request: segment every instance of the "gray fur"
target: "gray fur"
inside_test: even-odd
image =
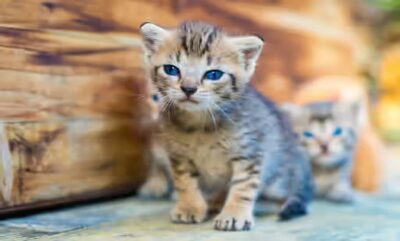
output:
[[[356,123],[358,110],[356,105],[327,102],[320,102],[307,105],[303,107],[293,106],[289,106],[283,107],[292,118],[293,123],[306,153],[312,165],[313,175],[315,180],[317,195],[322,198],[337,202],[349,202],[353,201],[353,190],[351,182],[351,178],[353,163],[353,158],[356,141]],[[332,133],[339,127],[342,131],[341,135],[336,136]],[[305,131],[314,134],[312,138],[304,136]],[[324,144],[327,149],[326,154],[319,150]]]
[[[187,172],[191,175],[198,177],[201,189],[206,197],[210,201],[221,192],[226,192],[229,187],[238,183],[246,181],[246,178],[231,181],[232,173],[232,162],[241,162],[246,166],[248,174],[260,172],[261,185],[249,185],[249,189],[254,188],[258,189],[261,199],[272,200],[280,202],[284,202],[290,198],[297,198],[305,207],[311,201],[313,194],[313,187],[310,167],[295,138],[288,124],[275,108],[274,104],[260,95],[249,85],[241,98],[232,102],[228,102],[221,106],[221,110],[213,112],[215,122],[209,121],[210,125],[197,128],[195,123],[191,123],[189,117],[175,109],[168,110],[170,116],[165,116],[165,125],[162,137],[166,144],[176,170],[180,168],[181,173]],[[208,114],[204,112],[205,118],[212,118]]]

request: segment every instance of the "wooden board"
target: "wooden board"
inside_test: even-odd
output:
[[[122,193],[133,192],[143,180],[146,173],[145,158],[151,125],[150,121],[148,86],[142,66],[142,50],[140,41],[135,27],[128,22],[129,18],[116,14],[122,9],[132,10],[139,2],[131,1],[120,1],[114,5],[107,1],[0,1],[0,213],[49,205],[101,197]],[[119,9],[114,12],[114,6]]]
[[[3,173],[0,188],[2,195],[0,195],[0,204],[17,205],[32,203],[100,190],[108,190],[119,187],[135,187],[143,177],[144,173],[139,171],[145,168],[143,160],[144,137],[140,139],[143,134],[138,132],[130,119],[76,119],[78,120],[31,122],[20,122],[2,123],[0,131],[2,138],[6,138],[9,142],[1,144],[8,145],[8,149],[3,147],[1,151],[1,161]]]

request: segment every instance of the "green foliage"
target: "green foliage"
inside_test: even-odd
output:
[[[378,7],[384,10],[389,11],[396,11],[394,12],[400,11],[400,0],[366,0],[370,3],[377,6]]]

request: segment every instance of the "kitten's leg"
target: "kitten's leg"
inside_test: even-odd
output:
[[[162,167],[156,164],[152,164],[152,166],[148,177],[146,181],[141,187],[138,192],[140,197],[145,198],[156,199],[161,198],[165,198],[170,196],[172,188],[172,185],[170,181],[167,177],[168,174],[166,170]]]
[[[292,162],[287,171],[288,171],[285,176],[288,178],[288,187],[289,195],[283,204],[278,214],[279,220],[287,220],[305,215],[307,214],[308,203],[309,204],[313,198],[314,194],[314,184],[310,166],[306,159],[302,160],[299,158],[306,158],[299,152],[293,150],[292,152],[288,152],[288,157],[287,162]]]
[[[351,183],[352,167],[352,159],[349,159],[346,164],[346,165],[339,168],[336,172],[334,176],[335,178],[331,180],[331,189],[329,189],[325,196],[328,200],[336,202],[345,203],[349,203],[353,202],[354,198],[354,193],[353,188]]]
[[[174,183],[175,188],[177,196],[177,202],[175,206],[171,212],[171,218],[173,222],[182,223],[198,223],[202,222],[206,218],[208,209],[207,203],[204,198],[199,188],[198,179],[198,172],[194,168],[192,164],[188,161],[177,161],[176,159],[172,159],[172,164]]]
[[[261,167],[260,163],[240,158],[235,158],[230,161],[232,161],[233,173],[229,192],[223,208],[220,214],[215,218],[214,223],[215,229],[220,230],[229,231],[250,230],[254,225],[253,209],[257,197],[258,189],[261,183],[260,179]]]
[[[326,198],[331,201],[342,203],[350,203],[354,201],[354,192],[349,180],[343,180],[336,183],[335,184],[330,191],[326,194]]]
[[[172,185],[171,168],[170,168],[168,155],[165,150],[158,142],[154,142],[151,147],[150,154],[151,155],[150,162],[150,171],[146,181],[142,186],[139,191],[139,196],[146,198],[162,198],[169,197],[172,191]]]

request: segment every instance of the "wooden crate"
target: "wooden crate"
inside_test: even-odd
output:
[[[136,3],[131,1],[77,1],[1,0],[0,6],[0,215],[18,210],[132,192],[144,178],[146,165],[143,160],[146,153],[149,137],[148,88],[142,66],[141,44],[136,32],[137,28],[134,22],[117,13],[132,13]],[[126,6],[129,12],[122,11]]]

